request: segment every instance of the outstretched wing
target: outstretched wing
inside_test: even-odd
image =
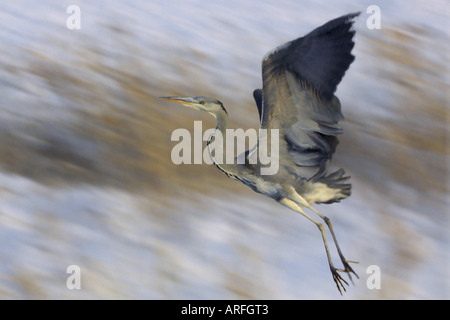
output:
[[[280,164],[291,168],[297,166],[318,169],[321,175],[326,175],[325,165],[335,151],[338,141],[336,136],[343,132],[337,122],[343,118],[339,100],[334,95],[337,86],[340,82],[349,66],[355,60],[351,52],[354,45],[353,38],[354,32],[351,28],[354,19],[359,13],[346,15],[328,22],[305,36],[284,44],[280,46],[265,56],[262,63],[263,83],[262,98],[256,89],[254,95],[259,110],[262,104],[261,123],[261,129],[279,129],[280,145]]]

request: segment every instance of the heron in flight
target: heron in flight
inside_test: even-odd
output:
[[[264,56],[262,63],[262,89],[256,89],[253,93],[260,117],[260,129],[278,129],[279,165],[278,171],[271,175],[261,175],[262,163],[250,161],[261,144],[261,132],[256,147],[247,151],[243,155],[246,160],[243,164],[227,163],[217,160],[209,148],[210,156],[217,168],[229,177],[240,181],[249,186],[255,191],[271,198],[306,217],[318,227],[321,233],[333,279],[340,293],[346,290],[344,284],[349,285],[338,272],[347,273],[351,281],[351,273],[359,278],[350,265],[350,261],[345,258],[340,248],[330,219],[313,208],[313,204],[338,202],[350,196],[351,186],[343,169],[329,173],[328,168],[338,143],[337,135],[343,132],[338,123],[343,117],[339,100],[334,94],[347,69],[354,60],[352,53],[354,31],[352,27],[355,18],[360,13],[352,13],[332,20],[317,28],[305,36],[279,46]],[[214,116],[217,121],[216,130],[209,138],[207,143],[209,147],[218,129],[224,138],[227,133],[228,115],[223,103],[213,98],[201,96],[197,97],[160,97],[165,100],[176,102],[195,109],[205,111]],[[324,225],[303,211],[305,207],[310,210],[324,221],[331,234],[343,267],[339,269],[334,266],[328,247]]]

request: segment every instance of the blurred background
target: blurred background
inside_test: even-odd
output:
[[[212,116],[158,100],[157,95],[214,96],[226,104],[233,128],[258,128],[259,122],[251,91],[261,86],[261,58],[277,45],[304,35],[329,20],[349,12],[363,11],[356,23],[355,60],[336,92],[342,103],[344,133],[333,162],[352,176],[353,195],[339,204],[315,206],[332,219],[345,257],[361,262],[353,268],[361,276],[348,289],[343,299],[450,299],[449,206],[449,9],[447,1],[348,1],[279,0],[221,1],[177,0],[157,1],[41,1],[19,0],[0,3],[0,298],[93,299],[341,299],[329,271],[319,231],[309,221],[220,173],[213,165],[174,165],[171,160],[171,133],[179,127],[193,131],[193,120],[203,120],[203,129],[216,126]],[[381,30],[368,30],[366,7],[374,4],[381,8]],[[68,5],[79,5],[81,12],[81,30],[71,30],[66,27]],[[69,290],[66,286],[68,265],[81,267],[81,290]],[[381,289],[369,290],[367,268],[374,264],[381,268]]]

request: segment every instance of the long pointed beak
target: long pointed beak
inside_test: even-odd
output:
[[[199,103],[197,101],[190,97],[185,98],[183,97],[158,97],[161,99],[168,101],[180,103],[186,106],[191,107],[198,108]]]

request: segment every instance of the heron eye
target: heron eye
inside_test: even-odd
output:
[[[205,100],[201,100],[199,103],[203,105],[206,103]]]

